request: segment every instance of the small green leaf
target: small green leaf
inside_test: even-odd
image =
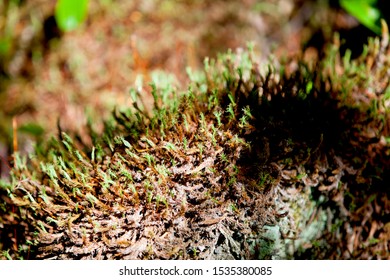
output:
[[[28,123],[24,125],[23,125],[20,127],[18,129],[19,132],[30,134],[30,135],[38,137],[42,135],[44,133],[44,129],[39,125],[34,123]]]
[[[85,19],[87,15],[88,0],[58,0],[55,10],[55,17],[58,25],[61,30],[66,31],[70,31],[76,29]]]
[[[381,33],[381,28],[379,22],[381,15],[380,11],[375,7],[377,0],[340,0],[340,4],[342,8],[346,10],[349,14],[353,16],[362,24],[376,33],[379,34]]]
[[[4,56],[8,55],[11,49],[11,39],[8,37],[0,37],[0,56]]]

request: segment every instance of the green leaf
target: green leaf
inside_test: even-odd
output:
[[[30,135],[38,137],[42,135],[44,133],[44,129],[39,125],[34,123],[28,123],[24,125],[23,125],[20,127],[18,129],[19,132],[30,134]]]
[[[4,56],[8,55],[11,49],[11,39],[8,37],[0,37],[0,56]]]
[[[75,29],[83,23],[87,15],[88,4],[89,0],[58,0],[55,10],[55,18],[60,29],[64,31],[70,31]]]
[[[379,22],[381,15],[380,11],[375,7],[377,0],[340,0],[340,4],[342,8],[346,10],[349,14],[353,16],[362,24],[377,34],[381,34],[381,28]]]

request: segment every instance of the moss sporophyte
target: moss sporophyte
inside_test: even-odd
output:
[[[193,80],[184,92],[154,82],[150,85],[155,105],[148,111],[141,106],[142,92],[132,89],[133,107],[123,112],[115,112],[100,136],[91,131],[92,145],[81,144],[76,136],[60,132],[60,138],[46,142],[46,151],[29,158],[17,155],[10,182],[1,184],[2,207],[12,214],[12,220],[4,220],[5,230],[9,230],[11,248],[4,248],[3,257],[10,258],[26,257],[25,251],[14,250],[18,245],[29,246],[29,257],[40,259],[228,259],[291,258],[305,251],[314,240],[319,244],[329,244],[347,232],[325,230],[326,223],[331,223],[334,213],[343,213],[338,221],[350,225],[346,217],[352,213],[334,209],[357,209],[366,202],[353,199],[354,208],[336,200],[349,188],[348,196],[353,198],[361,191],[361,183],[375,185],[375,176],[361,176],[373,170],[371,166],[386,159],[380,153],[388,153],[388,145],[377,145],[368,158],[357,161],[356,157],[367,157],[367,146],[355,143],[376,143],[366,131],[368,122],[379,125],[377,133],[388,138],[388,100],[388,87],[389,51],[388,42],[373,40],[368,47],[365,56],[346,64],[332,48],[327,57],[313,66],[298,63],[296,68],[281,73],[266,65],[258,66],[251,51],[220,55],[217,60],[207,59],[204,72],[198,75],[188,70]],[[357,98],[361,87],[375,90],[376,114],[369,114],[370,106]],[[352,69],[363,69],[372,79],[362,81],[360,72]],[[14,238],[11,231],[18,222],[19,238]],[[331,246],[324,245],[321,250],[331,256]],[[349,73],[348,83],[342,83],[343,73]],[[385,170],[375,170],[377,178],[384,174]],[[371,60],[380,60],[381,64],[369,65]],[[340,74],[328,70],[336,66]],[[382,203],[376,198],[371,203]]]

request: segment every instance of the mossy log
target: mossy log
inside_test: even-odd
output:
[[[189,72],[192,82],[186,91],[181,92],[170,85],[151,84],[150,92],[153,97],[153,110],[145,110],[141,101],[144,92],[131,90],[133,106],[126,111],[114,112],[112,119],[108,120],[103,134],[90,131],[92,147],[63,132],[48,142],[44,151],[40,150],[27,158],[16,154],[11,183],[2,182],[2,237],[8,241],[10,256],[39,259],[266,259],[309,258],[388,258],[389,190],[382,182],[388,182],[389,160],[389,52],[388,41],[385,36],[382,41],[372,39],[364,55],[355,61],[339,57],[337,45],[330,48],[326,58],[309,66],[302,62],[264,67],[255,61],[252,50],[222,55],[216,60],[206,60],[204,72],[197,73]],[[375,236],[371,236],[368,228],[353,237],[350,232],[364,219],[377,224]],[[370,207],[377,214],[367,218],[366,213]],[[377,241],[369,245],[373,237]]]

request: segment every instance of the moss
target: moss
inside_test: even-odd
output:
[[[369,121],[380,125],[378,131],[388,137],[385,126],[388,119],[386,95],[377,95],[374,112],[372,102],[360,102],[356,93],[356,85],[372,89],[379,93],[386,91],[388,84],[381,82],[390,61],[382,54],[389,50],[387,45],[374,41],[368,48],[377,60],[377,67],[369,66],[370,55],[350,63],[347,58],[341,63],[336,50],[332,49],[327,58],[311,67],[301,63],[293,70],[281,71],[268,67],[262,68],[254,61],[252,51],[220,55],[217,60],[206,60],[204,73],[188,72],[192,81],[185,92],[178,91],[159,73],[149,88],[154,102],[151,110],[142,102],[142,86],[130,91],[134,107],[121,111],[115,111],[111,119],[107,120],[104,133],[99,135],[91,130],[92,147],[61,131],[58,139],[53,138],[45,147],[27,160],[16,155],[12,183],[2,188],[8,198],[3,206],[14,213],[23,234],[19,240],[12,239],[11,230],[5,235],[14,246],[30,242],[29,258],[87,259],[225,259],[292,258],[298,251],[301,256],[307,253],[297,241],[295,250],[284,249],[284,244],[291,244],[290,239],[301,238],[305,243],[322,244],[321,233],[325,225],[324,214],[331,205],[336,215],[347,221],[342,203],[333,198],[344,194],[347,182],[356,182],[360,172],[368,172],[367,165],[358,167],[345,162],[356,161],[356,150],[360,149],[353,141],[365,141],[365,129]],[[361,69],[373,76],[372,80],[362,81]],[[17,252],[13,250],[11,256],[26,255],[25,251]],[[358,81],[354,85],[345,78],[351,76]],[[333,218],[327,215],[328,224]],[[355,195],[354,191],[349,190],[349,195]],[[8,229],[11,223],[4,221]]]

